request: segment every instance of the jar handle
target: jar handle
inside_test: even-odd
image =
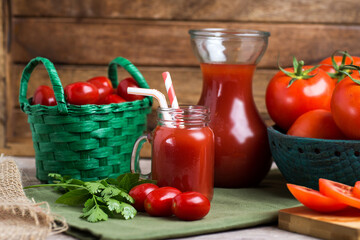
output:
[[[140,152],[142,147],[145,142],[149,142],[148,135],[141,135],[136,141],[134,145],[131,157],[131,172],[134,173],[138,173],[140,174],[140,178],[146,179],[150,179],[151,177],[151,170],[150,172],[146,174],[142,174],[141,171],[139,162],[140,156]]]

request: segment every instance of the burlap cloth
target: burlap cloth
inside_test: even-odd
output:
[[[19,239],[44,239],[49,235],[50,235],[65,231],[68,227],[64,219],[60,217],[50,213],[50,209],[47,202],[34,203],[34,201],[27,198],[23,190],[21,182],[21,176],[18,168],[14,161],[10,158],[0,156],[0,240]]]

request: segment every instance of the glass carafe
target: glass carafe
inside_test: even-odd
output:
[[[210,126],[213,130],[215,135],[215,170],[214,181],[216,187],[248,187],[257,185],[269,171],[271,164],[271,156],[268,143],[266,127],[257,110],[254,101],[252,91],[252,79],[256,66],[265,52],[270,34],[266,32],[251,30],[209,29],[189,30],[191,38],[191,43],[195,54],[200,61],[201,69],[203,76],[203,84],[202,93],[198,104],[210,107]]]

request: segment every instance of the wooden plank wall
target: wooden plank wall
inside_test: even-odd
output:
[[[356,0],[337,1],[333,0],[275,0],[271,1],[261,0],[255,1],[241,0],[109,0],[37,0],[12,0],[12,21],[10,75],[6,80],[7,87],[6,110],[7,115],[5,125],[7,130],[5,138],[6,142],[1,145],[10,154],[32,155],[31,136],[25,114],[19,110],[18,97],[19,80],[25,64],[32,58],[38,56],[48,57],[55,63],[64,86],[68,83],[76,81],[84,81],[96,75],[106,75],[106,64],[117,56],[126,57],[139,67],[151,87],[164,91],[161,72],[170,70],[180,103],[195,104],[200,94],[202,82],[199,64],[192,52],[188,33],[188,29],[213,27],[230,28],[244,28],[271,31],[268,49],[259,65],[254,78],[253,91],[256,104],[263,118],[268,124],[272,123],[267,114],[264,99],[266,85],[276,71],[277,58],[283,66],[290,66],[293,55],[309,64],[314,64],[338,49],[349,51],[353,55],[360,55],[359,41],[360,37],[360,1]],[[49,84],[47,74],[40,66],[30,81],[28,97],[39,84]],[[149,128],[154,127],[154,116],[150,116]],[[119,78],[128,76],[123,70]]]

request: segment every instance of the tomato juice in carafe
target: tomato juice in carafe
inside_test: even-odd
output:
[[[265,176],[269,169],[271,164],[267,138],[266,126],[261,119],[256,109],[252,94],[252,78],[256,65],[224,64],[214,64],[202,63],[201,68],[203,75],[203,89],[199,104],[211,108],[211,121],[209,124],[213,130],[215,135],[215,182],[216,186],[232,187],[239,186],[252,186],[258,184],[261,179]]]
[[[257,185],[269,171],[271,164],[271,157],[268,142],[266,127],[257,110],[253,99],[252,88],[252,79],[256,66],[266,49],[269,33],[251,30],[205,29],[189,31],[194,52],[200,61],[201,70],[203,75],[203,86],[199,104],[209,107],[211,120],[209,125],[213,130],[215,137],[215,187],[248,187]]]

